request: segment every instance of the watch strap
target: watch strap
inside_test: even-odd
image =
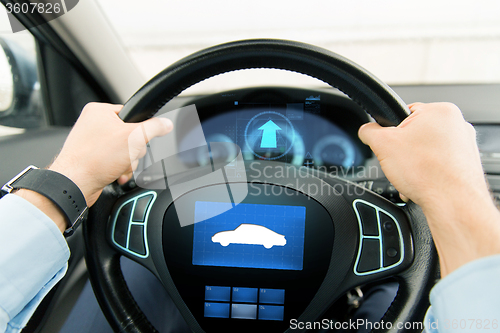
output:
[[[84,219],[88,209],[87,208],[85,197],[75,183],[65,176],[57,172],[38,168],[33,166],[30,166],[4,186],[4,190],[11,191],[17,189],[26,189],[34,191],[43,195],[52,201],[55,205],[59,207],[66,217],[68,222],[68,227],[64,233],[65,237],[71,235],[79,224]]]

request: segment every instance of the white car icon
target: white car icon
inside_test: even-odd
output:
[[[217,233],[212,236],[212,242],[217,243],[225,247],[231,244],[263,245],[267,250],[275,246],[286,246],[286,240],[285,236],[275,232],[261,225],[247,224],[241,224],[235,230],[222,231]]]

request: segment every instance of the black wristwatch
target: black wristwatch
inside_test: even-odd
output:
[[[81,222],[85,219],[88,211],[85,198],[78,186],[65,176],[57,172],[38,168],[31,165],[24,170],[8,182],[2,188],[2,192],[10,193],[14,190],[21,189],[26,189],[34,191],[41,194],[51,200],[55,205],[59,207],[64,214],[68,223],[68,227],[64,232],[65,237],[71,236]]]

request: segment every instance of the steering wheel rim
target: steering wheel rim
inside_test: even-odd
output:
[[[152,79],[129,99],[120,113],[120,117],[125,121],[136,122],[150,118],[166,103],[185,89],[199,82],[216,75],[242,69],[265,68],[288,70],[315,77],[342,91],[361,106],[381,125],[397,125],[410,113],[405,103],[384,83],[358,65],[332,52],[313,46],[297,42],[277,40],[248,40],[219,45],[199,52],[185,58],[167,68]],[[114,331],[137,332],[150,332],[155,330],[135,302],[129,292],[120,269],[119,259],[120,255],[112,250],[107,243],[105,225],[113,204],[121,194],[115,186],[107,187],[101,197],[91,210],[84,231],[87,264],[93,288],[100,305]],[[415,257],[412,266],[399,276],[400,288],[393,303],[383,318],[387,322],[413,322],[422,320],[428,305],[428,295],[438,272],[438,262],[430,231],[420,208],[411,202],[404,209],[409,218],[414,239]],[[395,326],[390,329],[381,329],[380,332],[397,331]]]
[[[214,76],[238,70],[263,68],[287,70],[316,78],[342,91],[362,107],[380,124],[385,126],[396,125],[405,119],[410,113],[409,109],[401,98],[387,85],[365,69],[351,61],[333,52],[311,45],[303,43],[283,40],[260,39],[233,42],[219,45],[197,52],[173,64],[154,77],[136,92],[126,103],[120,113],[120,117],[125,121],[132,122],[137,122],[145,120],[151,117],[165,104],[184,90],[195,84]]]

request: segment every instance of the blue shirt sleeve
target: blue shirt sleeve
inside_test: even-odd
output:
[[[466,332],[500,332],[500,255],[495,255],[473,261],[457,269],[443,279],[431,289],[430,300],[432,306],[428,309],[424,323],[427,332],[433,333]]]
[[[24,327],[35,310],[45,296],[51,289],[65,274],[70,253],[66,242],[61,232],[53,221],[35,206],[26,200],[16,195],[9,194],[0,199],[0,252],[0,332],[17,332]]]

